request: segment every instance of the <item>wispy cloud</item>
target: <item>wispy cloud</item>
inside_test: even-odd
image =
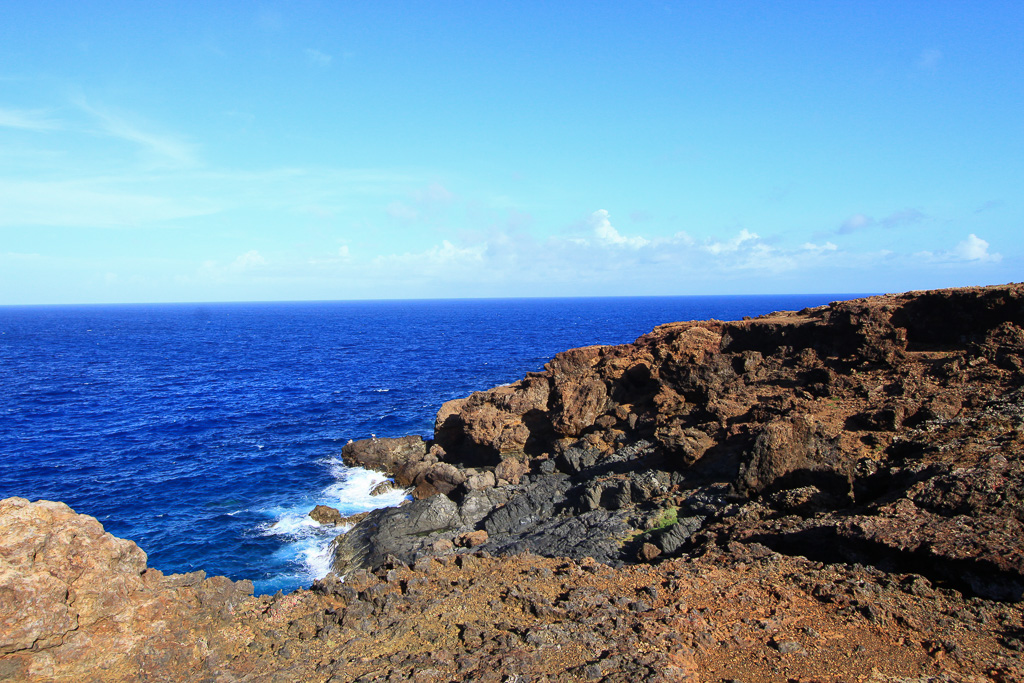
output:
[[[56,227],[119,228],[147,226],[165,221],[214,213],[219,208],[210,202],[201,200],[183,201],[171,197],[128,191],[122,188],[109,186],[103,181],[12,181],[0,179],[0,227],[52,226]]]
[[[304,51],[310,63],[322,67],[330,66],[333,60],[333,56],[316,49],[308,48]]]
[[[412,196],[417,202],[431,204],[443,204],[451,202],[455,199],[455,195],[439,182],[433,181],[424,188],[413,191]]]
[[[90,116],[99,124],[101,134],[136,144],[146,152],[160,165],[183,166],[194,166],[198,163],[196,146],[170,134],[155,132],[131,121],[126,117],[93,105],[86,101],[84,97],[74,98],[74,104]]]
[[[974,210],[975,215],[988,211],[1002,207],[1006,203],[1000,199],[987,200]]]
[[[874,219],[864,214],[859,213],[851,216],[844,221],[835,232],[838,234],[849,234],[863,229],[875,224]]]
[[[846,219],[834,232],[834,234],[845,235],[860,231],[868,228],[879,227],[890,229],[916,224],[926,219],[927,215],[916,209],[909,208],[896,211],[878,220],[861,213],[855,214]]]
[[[404,223],[422,222],[427,223],[435,222],[449,209],[456,199],[455,195],[439,182],[434,181],[424,186],[419,187],[407,192],[405,198],[401,200],[396,199],[388,203],[384,209],[388,215]]]
[[[264,270],[268,264],[267,260],[256,250],[250,250],[225,263],[212,259],[204,261],[192,275],[181,275],[176,278],[179,283],[213,282],[222,283],[250,278]]]
[[[385,212],[392,217],[407,222],[415,221],[419,215],[418,211],[402,202],[398,201],[393,201],[385,208]]]
[[[916,59],[915,64],[919,69],[931,71],[936,69],[939,65],[943,57],[942,53],[939,49],[930,48],[922,51]]]
[[[39,110],[23,110],[0,108],[0,127],[4,127],[35,131],[46,131],[59,129],[63,127],[61,122],[50,117],[47,112]]]

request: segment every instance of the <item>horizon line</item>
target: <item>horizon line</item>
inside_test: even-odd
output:
[[[262,299],[155,301],[40,303],[16,303],[0,304],[0,308],[67,307],[140,306],[228,305],[239,304],[302,304],[325,303],[391,303],[414,302],[450,302],[517,301],[621,299],[724,298],[747,297],[838,297],[832,301],[848,300],[897,292],[783,292],[782,293],[708,294],[615,295],[537,296],[426,297],[338,299]]]

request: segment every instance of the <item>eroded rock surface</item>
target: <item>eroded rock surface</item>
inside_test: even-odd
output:
[[[446,485],[422,492],[442,496],[460,508],[449,527],[418,536],[416,548],[391,546],[347,558],[346,569],[372,568],[388,554],[410,563],[433,549],[435,542],[486,529],[486,551],[498,553],[529,551],[548,556],[595,557],[615,565],[704,552],[708,544],[755,541],[787,553],[917,571],[982,597],[1018,600],[1024,595],[1024,509],[1021,505],[1024,341],[1024,286],[1008,285],[881,296],[735,322],[706,321],[665,324],[629,345],[572,349],[521,381],[446,403],[438,413],[434,441],[415,444],[420,470],[444,466]]]
[[[829,564],[783,555],[755,543],[729,543],[701,555],[615,569],[590,559],[578,562],[526,554],[496,557],[481,552],[420,558],[413,567],[389,558],[376,571],[354,570],[343,583],[333,576],[290,595],[251,597],[251,585],[193,575],[166,576],[145,567],[144,555],[134,544],[103,533],[98,523],[59,504],[10,499],[0,502],[1,558],[0,679],[20,681],[289,681],[377,682],[404,681],[711,681],[1020,681],[1024,623],[1019,605],[964,597],[917,574],[882,571],[859,565]]]
[[[170,576],[146,567],[146,555],[135,543],[108,535],[95,519],[77,514],[62,503],[11,498],[0,503],[0,679],[73,681],[140,680],[150,677],[165,680],[185,679],[203,670],[210,671],[225,663],[206,648],[215,631],[223,637],[237,606],[253,593],[251,581],[233,582],[223,577],[206,578],[202,572]]]

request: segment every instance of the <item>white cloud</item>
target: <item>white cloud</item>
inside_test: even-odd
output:
[[[39,182],[0,180],[0,226],[22,227],[35,225],[92,228],[138,227],[158,222],[215,213],[219,208],[210,203],[198,200],[183,201],[156,195],[128,191],[110,186],[101,178],[93,181]]]
[[[62,127],[61,123],[47,116],[45,112],[34,110],[20,110],[0,108],[0,127],[4,127],[35,131],[42,131],[55,130]]]
[[[620,234],[611,224],[608,210],[601,209],[594,212],[589,219],[595,236],[601,245],[638,249],[649,244],[649,240],[639,236],[631,237],[626,237]]]
[[[256,250],[251,250],[237,256],[232,262],[223,265],[216,260],[207,260],[203,262],[194,276],[183,275],[176,278],[180,283],[208,282],[212,281],[221,283],[238,280],[247,273],[262,269],[267,265],[266,259]]]
[[[476,266],[482,263],[487,249],[487,243],[465,246],[458,246],[447,240],[442,240],[441,245],[436,245],[422,252],[384,255],[374,259],[374,263],[385,266],[397,266],[400,274],[413,275],[424,272],[435,272],[439,267],[450,268],[457,267]]]
[[[805,242],[801,248],[806,251],[819,252],[835,251],[838,249],[837,245],[831,242],[826,242],[822,245],[818,245],[810,242]]]
[[[988,263],[996,263],[1002,260],[1002,254],[989,252],[989,243],[985,240],[972,233],[965,239],[961,241],[951,250],[938,252],[924,251],[915,253],[914,257],[930,262]]]
[[[237,271],[243,271],[252,269],[261,266],[266,265],[266,259],[256,250],[251,250],[238,256],[232,264],[231,269]]]
[[[436,263],[447,265],[462,262],[475,262],[480,263],[483,259],[483,255],[486,250],[486,244],[482,244],[466,247],[457,247],[447,240],[443,240],[441,246],[436,246],[425,253],[426,258]]]
[[[996,262],[1002,259],[1001,254],[990,254],[988,250],[990,246],[988,242],[978,237],[972,233],[964,240],[958,243],[956,247],[952,250],[952,255],[960,259],[968,261],[991,262]]]
[[[310,48],[305,50],[305,53],[309,61],[313,64],[324,67],[329,66],[333,60],[332,56],[319,50]]]
[[[761,239],[758,235],[742,228],[739,234],[727,241],[710,240],[703,245],[703,248],[709,253],[717,255],[727,253],[732,253],[738,251],[744,244]]]

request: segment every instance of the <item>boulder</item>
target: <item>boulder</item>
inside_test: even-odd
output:
[[[420,437],[412,436],[397,438],[373,438],[350,442],[343,447],[341,455],[344,463],[351,467],[360,467],[392,475],[405,466],[426,459],[427,455],[427,443]]]
[[[392,557],[411,565],[418,555],[438,539],[438,534],[447,534],[454,537],[462,525],[458,506],[449,498],[440,494],[399,507],[374,510],[347,532],[332,542],[333,555],[332,570],[342,576],[359,569],[375,569]]]
[[[341,524],[343,519],[340,511],[332,507],[318,504],[309,514],[312,519],[322,525],[335,526]]]
[[[807,415],[796,415],[790,418],[776,420],[764,426],[756,438],[748,460],[741,466],[738,481],[738,490],[747,493],[757,493],[771,487],[778,487],[785,478],[791,481],[803,480],[809,483],[819,483],[815,474],[821,474],[826,479],[838,477],[846,480],[847,474],[843,468],[853,464],[845,462],[841,452],[836,448],[835,441],[825,436],[818,425]]]
[[[455,540],[455,544],[461,547],[475,548],[487,542],[489,537],[486,530],[479,530],[463,534]]]

